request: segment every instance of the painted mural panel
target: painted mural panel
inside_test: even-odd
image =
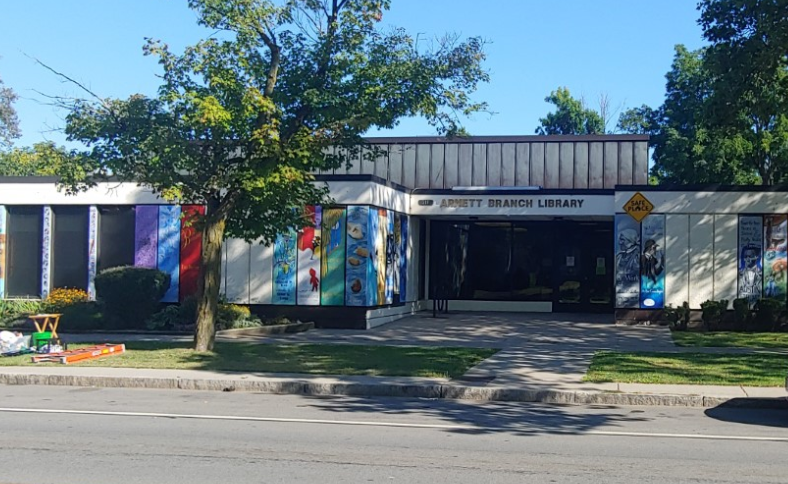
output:
[[[368,225],[369,229],[368,233],[369,263],[367,264],[366,295],[366,306],[375,306],[379,304],[379,283],[378,276],[381,270],[385,271],[385,265],[380,269],[379,257],[380,235],[380,218],[378,208],[370,208],[368,212]]]
[[[652,214],[643,219],[641,226],[642,232],[641,236],[642,246],[640,265],[640,307],[647,309],[660,309],[664,307],[665,299],[665,226],[666,222],[664,214]]]
[[[388,213],[386,209],[370,209],[377,212],[377,230],[374,245],[374,249],[375,259],[374,263],[376,280],[376,298],[375,305],[381,305],[386,304],[387,267],[386,263],[387,259],[387,248],[386,248],[389,223],[388,218]]]
[[[163,205],[159,206],[158,217],[158,236],[157,259],[157,269],[170,275],[171,280],[170,285],[161,302],[173,303],[178,302],[180,282],[180,255],[181,207],[173,205]]]
[[[182,301],[188,297],[197,294],[200,282],[201,270],[202,232],[198,231],[194,225],[200,215],[204,215],[206,207],[197,205],[182,206],[183,216],[181,222],[180,242],[179,295],[179,301]]]
[[[295,230],[291,228],[286,233],[278,235],[274,243],[273,284],[272,304],[283,305],[294,305],[296,301],[297,242],[297,234]]]
[[[87,291],[90,300],[95,300],[96,296],[95,280],[97,272],[98,254],[98,208],[95,206],[89,206],[88,245],[88,282]]]
[[[135,250],[134,265],[138,267],[157,268],[158,227],[158,207],[150,205],[141,205],[135,207]]]
[[[616,308],[639,308],[640,286],[640,224],[627,214],[617,214],[615,218],[615,265],[616,287]]]
[[[6,210],[4,205],[0,205],[0,299],[5,298],[6,251]]]
[[[52,256],[51,252],[52,244],[52,209],[48,206],[43,206],[43,213],[42,242],[41,292],[41,297],[45,298],[49,295],[51,280],[51,260]]]
[[[345,290],[345,305],[350,306],[367,306],[367,292],[368,266],[370,266],[369,228],[370,211],[368,207],[358,206],[350,206],[347,210],[347,216]]]
[[[762,296],[763,290],[763,218],[759,216],[740,216],[738,232],[738,251],[739,255],[738,268],[738,288],[737,297],[746,299],[752,309]]]
[[[320,280],[322,243],[321,232],[322,211],[320,206],[307,206],[304,211],[311,226],[305,226],[298,232],[298,253],[297,290],[297,304],[314,306],[320,304],[320,294],[321,288]]]
[[[400,295],[401,289],[401,262],[403,238],[402,225],[403,215],[395,212],[393,215],[393,222],[394,222],[392,235],[393,239],[392,248],[392,284],[393,298],[398,302],[402,300]]]
[[[409,237],[408,233],[409,227],[409,217],[406,215],[401,215],[401,220],[399,266],[399,288],[400,301],[407,301],[407,274],[408,270],[407,266],[408,262],[408,243]]]
[[[785,301],[786,295],[786,272],[788,268],[788,257],[786,244],[788,240],[788,218],[784,215],[770,215],[764,217],[764,228],[763,274],[764,282],[763,297]]]
[[[344,304],[345,294],[345,259],[346,235],[345,230],[347,213],[345,208],[325,208],[322,214],[322,227],[321,232],[323,249],[321,253],[321,304],[329,306],[340,306]]]
[[[391,211],[387,211],[386,237],[385,242],[385,304],[393,304],[394,300],[394,284],[395,286],[394,275],[395,267],[398,267],[398,252],[395,240],[395,214]]]

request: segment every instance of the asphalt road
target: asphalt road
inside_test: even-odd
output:
[[[788,481],[788,412],[775,410],[701,409],[653,407],[592,407],[393,399],[323,398],[253,394],[111,389],[1,386],[0,399],[0,482],[7,483],[256,483],[508,483],[655,483],[678,482],[707,483],[783,483]]]

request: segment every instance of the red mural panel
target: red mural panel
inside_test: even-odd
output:
[[[181,302],[186,298],[197,293],[199,287],[201,272],[201,267],[202,235],[193,225],[196,215],[205,215],[205,207],[196,205],[182,206],[180,257],[180,290],[179,299]]]

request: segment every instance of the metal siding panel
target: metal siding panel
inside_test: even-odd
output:
[[[728,307],[732,309],[732,302],[737,296],[737,261],[738,239],[738,215],[715,215],[714,226],[714,300],[728,299]]]
[[[367,174],[371,175],[375,173],[375,161],[367,159],[373,151],[366,147],[362,147],[359,153],[360,165],[362,174]]]
[[[531,143],[530,164],[530,186],[545,186],[545,143]]]
[[[415,188],[416,176],[416,147],[412,144],[407,144],[403,146],[402,165],[402,185],[408,188]]]
[[[689,301],[691,309],[700,309],[700,304],[713,298],[714,290],[713,272],[714,268],[714,215],[700,215],[692,214],[690,215],[689,254],[690,261],[689,294]]]
[[[418,144],[416,148],[415,175],[415,188],[429,188],[430,184],[431,146],[430,144]]]
[[[461,144],[459,147],[459,152],[458,177],[459,181],[458,186],[472,186],[473,162],[473,146],[469,144]]]
[[[560,172],[560,164],[559,143],[546,143],[545,148],[544,177],[544,188],[560,188],[559,180]]]
[[[604,184],[603,188],[614,188],[617,183],[618,185],[618,142],[604,142]]]
[[[666,305],[671,305],[675,307],[681,306],[685,301],[689,301],[689,215],[678,215],[666,214],[666,243],[665,254],[666,264],[665,299]]]
[[[633,184],[640,185],[644,185],[648,183],[648,142],[635,142],[634,145],[633,179]]]
[[[445,149],[445,144],[433,144],[432,147],[430,170],[430,188],[444,188],[444,171]]]
[[[329,175],[333,174],[333,170],[331,169],[322,169],[317,171],[319,172],[317,173],[324,175]],[[335,148],[333,147],[328,147],[323,150],[324,155],[333,155]]]
[[[273,270],[273,245],[266,246],[259,243],[251,244],[250,252],[250,265],[249,300],[250,304],[271,304],[272,300],[273,280],[272,282]]]
[[[518,143],[516,146],[516,156],[515,179],[516,186],[531,186],[530,161],[530,150],[531,146],[530,143]]]
[[[445,150],[444,171],[444,184],[443,188],[451,188],[459,185],[459,145],[455,143],[446,144]]]
[[[226,239],[227,256],[226,295],[228,302],[242,304],[249,304],[250,271],[251,267],[250,261],[251,249],[250,244],[241,239],[231,239]]]
[[[388,155],[389,145],[377,145],[377,148],[383,151],[378,154],[376,158],[374,172],[375,176],[379,177],[385,180],[389,180],[388,167]]]
[[[589,182],[589,162],[588,143],[584,142],[579,142],[574,144],[574,169],[573,188],[578,189],[587,189]]]
[[[604,148],[602,142],[591,142],[589,148],[589,184],[588,188],[593,189],[599,189],[604,187]]]
[[[502,176],[501,171],[502,166],[501,153],[501,143],[493,143],[488,145],[487,152],[487,186],[502,186]]]
[[[573,188],[574,182],[575,161],[574,158],[574,142],[560,142],[559,165],[559,188]]]
[[[619,147],[619,171],[618,184],[632,185],[633,181],[633,146],[632,142],[620,142]]]
[[[389,158],[389,181],[398,184],[402,184],[403,176],[403,149],[402,145],[396,144],[390,145]]]
[[[506,143],[502,145],[501,158],[501,182],[502,186],[516,186],[516,175],[515,171],[516,163],[516,145],[513,143]]]
[[[487,186],[487,144],[473,144],[472,186]]]
[[[354,175],[361,173],[361,165],[358,154],[352,154],[349,149],[344,149],[343,152],[345,156],[347,161],[351,164],[347,166],[346,173]]]

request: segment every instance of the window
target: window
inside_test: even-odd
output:
[[[43,207],[37,206],[7,206],[7,277],[6,281],[7,297],[32,297],[36,298],[40,296],[41,282],[42,253]]]
[[[134,265],[135,238],[135,212],[133,206],[107,206],[98,208],[99,212],[99,227],[97,271],[99,271],[113,267],[128,265]]]
[[[88,281],[88,218],[89,210],[87,206],[55,206],[53,212],[52,273],[52,288],[70,287],[86,290]]]

